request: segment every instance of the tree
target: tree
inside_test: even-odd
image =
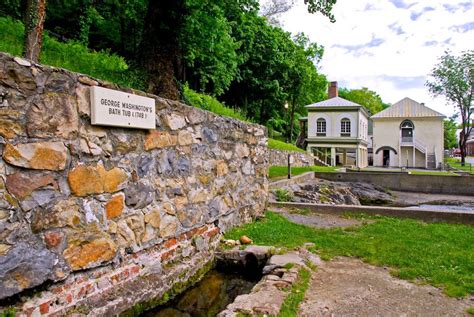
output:
[[[456,147],[458,142],[456,136],[457,124],[453,118],[448,118],[450,119],[445,119],[443,123],[444,125],[444,148],[447,149],[452,149]]]
[[[465,161],[467,140],[473,128],[471,122],[471,116],[474,111],[473,101],[474,93],[474,50],[469,50],[461,53],[461,56],[454,56],[448,51],[439,59],[439,63],[433,68],[431,73],[432,81],[427,81],[426,85],[433,96],[444,96],[449,104],[453,104],[461,118],[461,130],[459,140],[459,146],[461,154],[461,162],[464,166]]]
[[[46,15],[46,0],[28,0],[27,3],[25,15],[25,32],[24,55],[25,58],[32,60],[35,62],[39,62],[40,55],[42,44],[43,27]]]
[[[280,15],[288,11],[294,6],[295,0],[270,0],[262,5],[260,9],[260,15],[266,19],[270,25],[276,26],[280,25],[279,19]]]
[[[351,90],[344,88],[339,89],[339,96],[343,98],[359,104],[363,106],[373,115],[383,110],[389,106],[383,102],[381,98],[376,92],[372,91],[365,87],[364,88]]]

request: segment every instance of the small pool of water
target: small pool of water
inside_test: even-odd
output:
[[[165,305],[157,307],[143,314],[144,317],[213,317],[225,309],[228,304],[232,303],[238,295],[249,293],[253,286],[257,283],[258,279],[256,276],[248,277],[240,274],[223,272],[215,269],[208,272],[201,281],[175,298]]]

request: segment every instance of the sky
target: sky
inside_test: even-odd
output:
[[[441,55],[448,49],[456,55],[465,50],[474,48],[474,0],[353,0],[337,0],[333,10],[337,22],[331,24],[328,19],[320,14],[309,14],[302,0],[296,0],[295,6],[279,18],[283,29],[292,33],[304,32],[311,40],[325,47],[324,57],[320,65],[321,72],[326,75],[329,81],[338,81],[339,87],[354,89],[365,87],[375,91],[381,96],[383,101],[392,104],[408,96],[448,116],[454,114],[454,106],[446,104],[446,100],[442,97],[432,98],[425,84],[429,74]]]

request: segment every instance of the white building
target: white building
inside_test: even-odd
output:
[[[308,110],[308,128],[306,141],[307,147],[307,151],[313,154],[321,161],[328,165],[334,166],[338,165],[349,166],[353,166],[362,168],[368,166],[368,154],[367,150],[368,138],[368,120],[369,114],[363,106],[339,97],[338,94],[337,82],[331,82],[328,91],[328,99],[324,101],[305,106]]]
[[[390,107],[378,113],[371,117],[373,124],[373,146],[374,166],[397,167],[436,168],[443,159],[444,143],[444,131],[443,123],[444,115],[429,108],[409,98],[405,98]]]

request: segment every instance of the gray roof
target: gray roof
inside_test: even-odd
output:
[[[358,107],[362,107],[362,106],[358,104],[345,99],[340,97],[336,97],[315,103],[305,106],[307,108],[312,109],[310,108],[330,107],[339,106]]]
[[[372,119],[383,118],[393,118],[428,117],[444,117],[446,116],[430,108],[411,99],[406,97],[394,104],[388,108],[376,114],[371,117]]]

